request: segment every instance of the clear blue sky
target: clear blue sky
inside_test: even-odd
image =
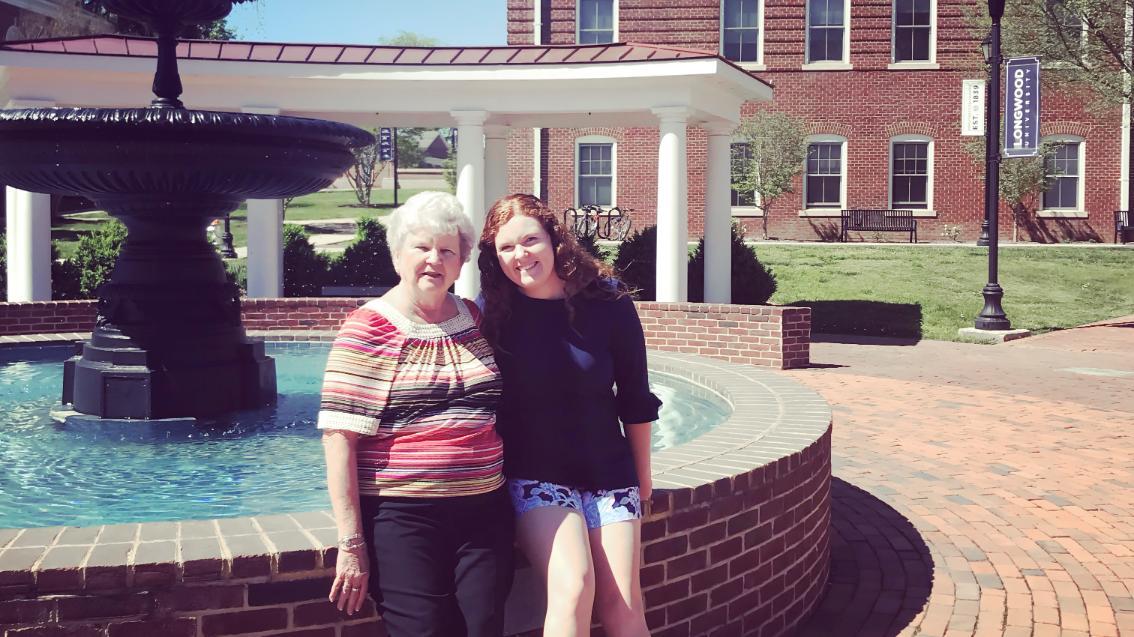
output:
[[[377,44],[381,38],[395,36],[401,30],[435,38],[442,44],[460,45],[483,44],[506,45],[506,0],[319,0],[258,0],[254,2],[235,5],[228,21],[242,40],[363,44]]]

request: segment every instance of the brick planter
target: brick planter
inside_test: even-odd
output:
[[[642,302],[637,304],[647,338],[648,347],[655,350],[697,354],[735,362],[785,369],[804,367],[809,364],[810,307],[756,306]],[[286,299],[243,299],[242,304],[243,321],[247,330],[260,332],[295,331],[334,331],[349,312],[365,303],[367,299],[349,298],[290,298]],[[96,301],[60,301],[28,303],[0,303],[0,337],[49,333],[89,332],[93,328],[96,312]]]
[[[688,636],[714,633],[776,637],[789,634],[817,606],[829,573],[830,535],[831,411],[819,396],[790,379],[767,370],[688,354],[650,351],[650,367],[654,372],[684,377],[726,400],[734,408],[729,419],[696,439],[654,454],[655,491],[643,525],[642,581],[651,628],[655,636]],[[324,600],[335,560],[333,518],[322,511],[216,520],[0,530],[0,637],[59,635],[122,637],[134,636],[291,635],[340,637],[383,634],[372,606],[356,617],[344,617]],[[521,566],[508,603],[508,635],[532,635],[542,622],[542,589],[532,569]],[[703,313],[698,306],[659,309],[643,305],[643,316],[652,311]],[[689,321],[726,320],[689,317]]]

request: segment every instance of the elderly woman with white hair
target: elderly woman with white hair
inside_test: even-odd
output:
[[[438,192],[423,192],[412,197],[389,217],[387,236],[399,282],[383,296],[367,303],[346,318],[331,349],[326,368],[318,426],[323,431],[328,487],[339,535],[336,571],[329,598],[350,615],[360,610],[368,591],[373,593],[389,636],[499,636],[502,632],[503,606],[512,580],[513,518],[502,474],[502,443],[495,429],[495,411],[503,388],[492,351],[478,329],[480,317],[476,304],[448,293],[475,241],[474,229],[454,196]]]

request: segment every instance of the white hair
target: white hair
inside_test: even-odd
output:
[[[468,260],[475,240],[473,226],[458,199],[451,194],[437,191],[425,191],[414,195],[392,213],[387,222],[387,240],[392,256],[400,251],[407,236],[414,232],[425,230],[433,235],[450,234],[458,234],[460,246],[460,255],[462,263]]]

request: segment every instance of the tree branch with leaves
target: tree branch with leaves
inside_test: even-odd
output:
[[[742,123],[736,134],[743,150],[733,153],[732,187],[740,192],[753,192],[755,197],[755,204],[763,213],[763,239],[769,238],[768,223],[773,204],[783,194],[793,192],[793,180],[803,169],[807,154],[806,123],[800,118],[781,112],[761,111]]]

